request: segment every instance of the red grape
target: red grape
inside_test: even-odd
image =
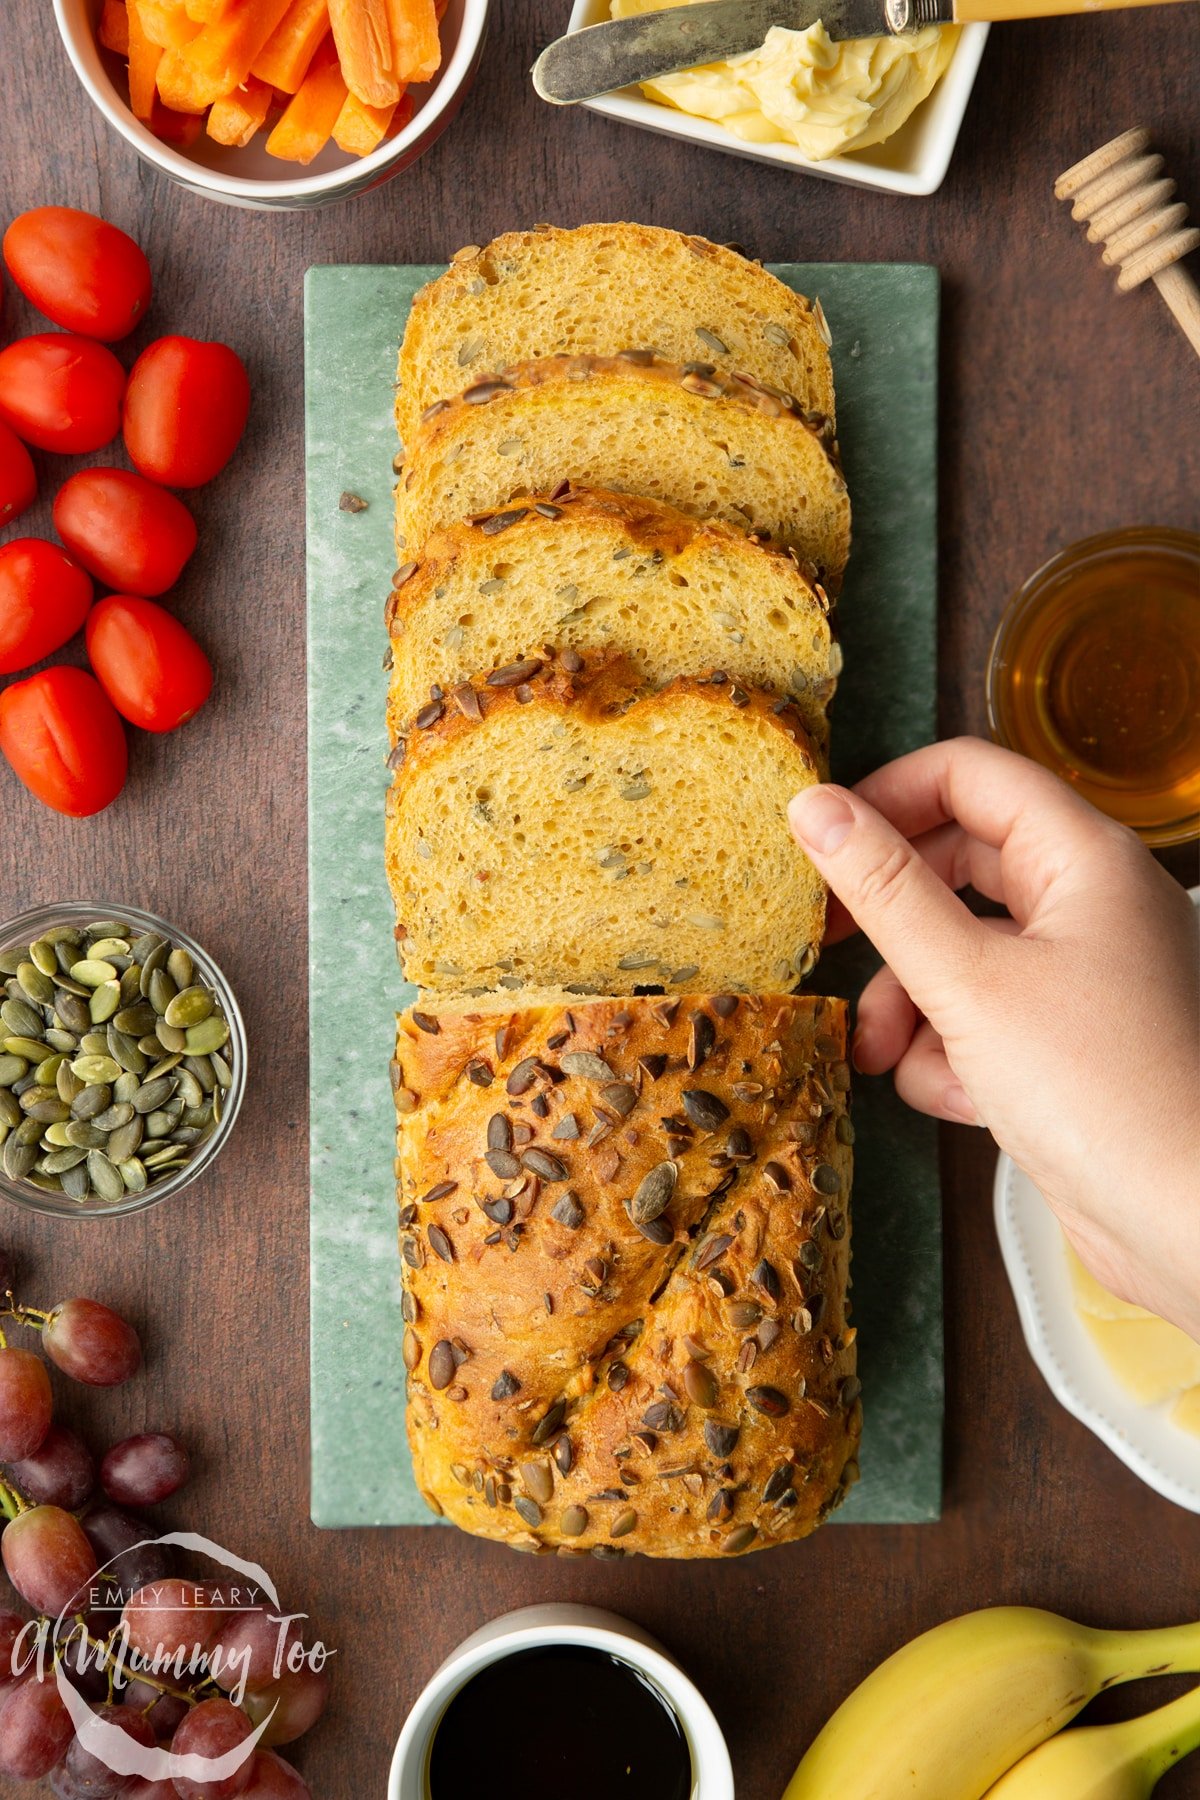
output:
[[[243,1793],[242,1800],[311,1800],[311,1791],[299,1773],[272,1750],[259,1751],[254,1758],[251,1784]]]
[[[58,1367],[75,1380],[93,1386],[114,1386],[128,1380],[141,1364],[141,1347],[136,1331],[112,1310],[96,1301],[78,1298],[61,1304],[53,1309],[43,1330],[43,1341],[47,1353]]]
[[[163,1580],[170,1572],[171,1560],[168,1550],[147,1538],[147,1527],[103,1500],[91,1508],[82,1521],[84,1530],[96,1552],[107,1586],[114,1584],[110,1600],[103,1605],[102,1611],[119,1613],[125,1601],[146,1584]],[[109,1627],[117,1621],[110,1617]]]
[[[100,1470],[101,1485],[111,1500],[123,1505],[146,1506],[162,1501],[177,1491],[188,1479],[190,1464],[186,1449],[165,1433],[142,1433],[112,1446],[103,1459]]]
[[[28,1780],[44,1778],[61,1759],[74,1734],[72,1723],[52,1678],[42,1680],[32,1676],[17,1684],[0,1703],[0,1773]]]
[[[278,1704],[260,1740],[264,1746],[291,1743],[312,1727],[328,1703],[331,1681],[327,1673],[304,1666],[298,1671],[284,1673],[278,1682],[246,1694],[243,1705],[255,1726],[270,1714],[273,1705]]]
[[[64,1768],[83,1792],[94,1800],[112,1800],[125,1792],[130,1776],[115,1772],[106,1760],[97,1733],[90,1720],[85,1722],[82,1732],[72,1740],[64,1760]],[[143,1716],[119,1705],[107,1702],[93,1707],[93,1716],[108,1725],[118,1729],[144,1748],[153,1749],[156,1741],[152,1727]]]
[[[286,1655],[289,1648],[301,1640],[298,1622],[280,1623],[281,1616],[268,1607],[254,1607],[231,1612],[214,1646],[214,1659],[219,1651],[219,1665],[214,1668],[214,1677],[219,1687],[228,1692],[242,1684],[248,1689],[262,1689],[276,1679],[276,1661],[278,1657],[280,1675],[286,1671]]]
[[[245,1713],[225,1699],[211,1699],[193,1707],[176,1732],[171,1745],[172,1753],[177,1756],[193,1754],[212,1759],[224,1756],[252,1735],[252,1726]],[[244,1760],[233,1773],[217,1779],[174,1775],[175,1786],[182,1800],[234,1800],[250,1784],[254,1751],[248,1750]]]
[[[51,1773],[49,1779],[49,1791],[55,1800],[88,1800],[88,1794],[75,1781],[66,1769],[65,1764],[59,1764]]]
[[[212,1607],[210,1594],[204,1583],[172,1577],[148,1585],[132,1596],[125,1606],[123,1616],[128,1632],[131,1649],[152,1660],[158,1654],[160,1664],[182,1652],[184,1660],[178,1667],[185,1669],[193,1656],[198,1664],[225,1621],[223,1612]],[[131,1673],[138,1672],[135,1658],[129,1659]]]
[[[169,1739],[188,1710],[188,1702],[173,1695],[161,1693],[146,1681],[133,1679],[126,1686],[122,1695],[123,1704],[136,1710],[149,1720],[157,1739]]]
[[[178,1791],[171,1780],[152,1781],[135,1778],[132,1784],[122,1795],[122,1800],[178,1800]]]
[[[52,1394],[48,1372],[42,1359],[32,1351],[16,1347],[0,1348],[0,1462],[18,1461],[30,1456],[38,1449],[46,1437],[52,1421]]]
[[[82,1506],[93,1490],[96,1474],[94,1461],[87,1448],[74,1432],[61,1425],[52,1423],[39,1448],[30,1456],[10,1464],[10,1475],[20,1493],[31,1502],[52,1504],[73,1511]]]
[[[94,1551],[77,1520],[62,1508],[40,1505],[22,1513],[7,1524],[0,1539],[0,1555],[12,1585],[34,1610],[54,1618],[68,1609],[73,1612],[89,1605],[87,1591],[98,1569]]]

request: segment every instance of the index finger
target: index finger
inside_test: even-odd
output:
[[[995,848],[1001,848],[1018,827],[1047,820],[1059,832],[1106,827],[1107,821],[1053,772],[1009,749],[965,735],[925,746],[885,765],[855,785],[855,790],[910,840],[955,820],[972,835]]]

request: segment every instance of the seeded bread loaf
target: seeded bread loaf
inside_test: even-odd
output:
[[[672,508],[637,496],[573,489],[551,504],[543,500],[438,531],[424,544],[420,559],[399,569],[387,613],[393,652],[388,715],[393,740],[405,733],[436,687],[446,691],[475,673],[511,664],[549,644],[586,654],[605,649],[625,652],[648,682],[658,687],[679,674],[721,666],[733,679],[791,695],[813,743],[823,751],[828,737],[826,708],[835,688],[841,653],[830,632],[827,596],[807,581],[791,557],[763,548],[723,522],[691,520]]]
[[[849,549],[849,504],[831,424],[824,415],[807,412],[793,399],[731,376],[705,376],[638,351],[616,356],[562,356],[522,364],[476,383],[456,399],[436,402],[409,443],[397,494],[397,544],[401,562],[417,554],[430,532],[530,494],[551,494],[564,482],[657,497],[693,518],[719,518],[800,556],[831,594],[838,592]]]
[[[399,364],[397,419],[402,443],[413,439],[422,413],[434,401],[454,395],[476,376],[561,352],[612,355],[623,349],[650,348],[669,361],[710,365],[723,373],[746,373],[760,382],[796,395],[804,408],[834,417],[828,331],[821,310],[738,252],[696,237],[634,224],[613,222],[564,230],[546,226],[505,235],[483,248],[459,251],[447,272],[417,295],[411,310]]]
[[[453,995],[488,989],[557,986],[606,995],[666,984],[692,991],[763,991],[790,986],[814,966],[824,923],[824,885],[787,830],[786,805],[797,790],[818,780],[817,756],[791,703],[717,676],[680,677],[654,692],[624,656],[583,659],[567,650],[552,664],[534,658],[462,685],[418,714],[413,732],[397,748],[386,830],[387,870],[399,921],[406,975],[430,994]]]
[[[418,1485],[432,1509],[467,1530],[540,1553],[690,1557],[729,1555],[808,1535],[856,1479],[861,1410],[847,1303],[852,1132],[843,1001],[795,996],[562,1001],[511,1011],[422,1010],[400,1018],[393,1081],[399,1118],[398,1163],[409,1434]]]

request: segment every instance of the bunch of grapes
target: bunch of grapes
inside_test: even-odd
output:
[[[312,1800],[303,1778],[271,1748],[292,1742],[313,1725],[327,1704],[330,1683],[321,1652],[307,1652],[296,1626],[263,1606],[223,1608],[220,1588],[172,1574],[170,1554],[126,1508],[153,1505],[177,1492],[190,1473],[185,1447],[165,1433],[143,1433],[111,1447],[98,1466],[78,1435],[54,1421],[47,1365],[32,1349],[10,1345],[0,1329],[0,1557],[12,1586],[33,1611],[47,1640],[47,1655],[37,1657],[33,1623],[13,1610],[0,1609],[0,1774],[30,1782],[46,1778],[58,1800]],[[72,1379],[91,1386],[112,1387],[131,1379],[142,1363],[140,1340],[132,1326],[96,1300],[72,1299],[45,1312],[14,1300],[12,1270],[0,1251],[0,1324],[11,1320],[39,1331],[49,1360]],[[243,1742],[270,1715],[258,1747],[231,1775],[216,1779],[145,1780],[111,1771],[84,1730],[78,1737],[54,1676],[56,1664],[95,1715],[142,1745],[216,1759]],[[103,1594],[125,1603],[97,1604]]]

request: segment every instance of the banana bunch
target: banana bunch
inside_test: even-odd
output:
[[[1079,1730],[1053,1746],[1046,1744],[1103,1688],[1147,1675],[1200,1669],[1200,1622],[1162,1630],[1099,1631],[1036,1608],[1000,1607],[964,1615],[923,1634],[888,1658],[848,1697],[812,1744],[787,1789],[783,1800],[986,1800],[1136,1800],[1154,1785],[1154,1749],[1131,1728],[1155,1720],[1167,1740],[1194,1747],[1198,1737],[1188,1738],[1188,1701],[1195,1712],[1199,1690],[1172,1705],[1128,1726]],[[1053,1748],[1058,1759],[1042,1781],[1037,1761]],[[1086,1741],[1075,1764],[1066,1750],[1078,1738]],[[1098,1767],[1113,1771],[1109,1786],[1099,1785]]]

